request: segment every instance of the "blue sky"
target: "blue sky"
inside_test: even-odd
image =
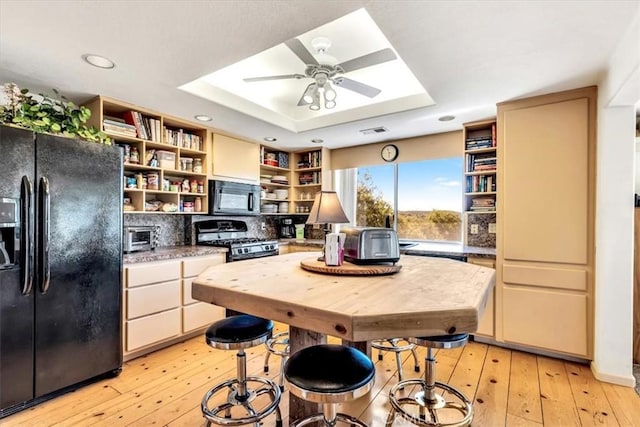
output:
[[[462,185],[463,179],[463,157],[449,158],[399,164],[399,184],[398,207],[399,211],[414,210],[449,210],[462,212],[463,189]],[[394,165],[382,165],[377,166],[358,168],[359,182],[364,173],[368,173],[372,178],[373,183],[382,194],[383,199],[393,205],[393,185]]]

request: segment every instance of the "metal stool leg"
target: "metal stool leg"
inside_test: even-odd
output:
[[[402,381],[392,387],[389,393],[389,398],[391,409],[384,426],[391,427],[395,419],[398,415],[417,426],[426,427],[438,426],[461,427],[470,425],[473,418],[473,409],[470,402],[463,393],[451,386],[435,381],[435,359],[432,347],[427,347],[427,353],[425,359],[425,370],[424,379],[411,379]],[[442,422],[437,414],[440,409],[456,410],[461,414],[461,418],[454,421]],[[408,386],[417,386],[421,389],[412,396],[404,397],[397,396],[398,391]],[[403,406],[417,406],[417,413],[405,410]],[[454,397],[457,401],[444,399],[445,392]],[[437,389],[442,390],[440,394]]]

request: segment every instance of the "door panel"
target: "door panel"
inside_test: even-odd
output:
[[[579,264],[587,264],[589,157],[588,159],[589,101],[586,97],[568,101],[513,110],[504,112],[505,139],[509,142],[504,146],[503,185],[501,197],[504,205],[503,218],[504,259]]]
[[[0,408],[4,408],[33,398],[33,294],[25,296],[20,293],[20,268],[15,268],[8,270],[0,270]]]
[[[23,273],[25,273],[22,264],[8,269],[0,270],[0,409],[33,399],[33,340],[34,298],[32,292],[27,295],[22,295]],[[34,173],[34,133],[29,131],[0,125],[0,198],[21,199],[21,177],[26,176],[32,182]],[[28,242],[20,241],[20,252],[28,247]],[[23,212],[19,209],[21,217]]]
[[[36,397],[119,368],[122,362],[121,318],[122,220],[121,204],[122,196],[122,167],[120,150],[116,147],[38,134],[36,145],[37,179],[47,177],[50,188],[50,253],[50,289],[43,294],[40,288],[43,278],[39,273],[36,282]],[[43,207],[39,204],[36,222],[41,224]],[[36,254],[41,253],[41,248],[37,248]]]

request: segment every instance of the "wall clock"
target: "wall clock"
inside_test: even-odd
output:
[[[387,144],[382,148],[381,152],[381,156],[383,160],[387,162],[391,162],[397,159],[399,152],[399,150],[397,146],[393,144]]]

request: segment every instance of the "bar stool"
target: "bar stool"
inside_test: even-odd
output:
[[[248,315],[238,315],[225,318],[214,323],[208,328],[205,335],[207,344],[216,349],[229,350],[238,350],[237,357],[237,376],[218,384],[206,392],[201,403],[201,409],[208,426],[212,424],[228,426],[235,426],[253,424],[258,427],[261,420],[275,412],[276,416],[276,427],[282,427],[281,413],[278,407],[281,397],[280,388],[272,381],[266,378],[246,375],[246,356],[244,350],[265,343],[272,335],[273,325],[272,321]],[[256,409],[252,404],[257,397],[263,395],[268,395],[268,401],[261,409]],[[226,389],[226,398],[224,402],[210,408],[209,403],[217,394],[220,399]],[[231,415],[234,408],[242,409],[247,414],[240,413],[238,418]],[[252,388],[253,383],[257,388]]]
[[[284,391],[284,367],[289,356],[290,349],[289,342],[289,333],[285,331],[274,335],[269,339],[265,343],[266,350],[264,364],[264,371],[265,373],[269,372],[269,366],[268,364],[271,353],[281,357],[281,366],[279,378],[279,382],[278,383],[281,391]]]
[[[389,393],[389,399],[392,407],[386,422],[386,427],[392,426],[397,414],[417,426],[454,426],[459,427],[471,425],[473,417],[473,409],[471,403],[461,391],[449,385],[435,381],[435,359],[433,355],[433,348],[448,349],[462,347],[468,342],[468,334],[456,334],[452,335],[409,338],[410,342],[418,345],[427,347],[427,354],[425,360],[425,379],[410,379],[402,381],[392,387]],[[459,412],[460,419],[441,421],[438,415],[439,410],[442,414],[446,411],[455,415]],[[418,385],[419,391],[412,395],[401,395],[397,392],[403,388]],[[404,409],[402,405],[418,405],[418,414],[412,413]],[[454,400],[446,400],[443,394],[437,392],[437,388],[457,399]]]
[[[382,360],[383,356],[382,352],[394,352],[395,356],[398,374],[398,381],[403,381],[403,371],[402,366],[401,353],[407,351],[411,351],[414,361],[414,372],[420,372],[420,368],[417,353],[415,349],[415,344],[411,343],[405,338],[393,338],[391,339],[375,340],[371,341],[371,346],[378,350],[378,360]],[[400,342],[406,342],[406,345],[401,345]]]
[[[285,366],[285,377],[291,394],[308,401],[322,404],[322,413],[318,413],[290,422],[290,427],[300,427],[321,420],[325,426],[332,427],[339,421],[362,427],[369,427],[365,423],[354,417],[337,412],[336,404],[343,402],[357,399],[367,393],[373,385],[375,376],[375,370],[373,362],[363,353],[353,348],[340,345],[322,344],[305,348],[291,355]]]

